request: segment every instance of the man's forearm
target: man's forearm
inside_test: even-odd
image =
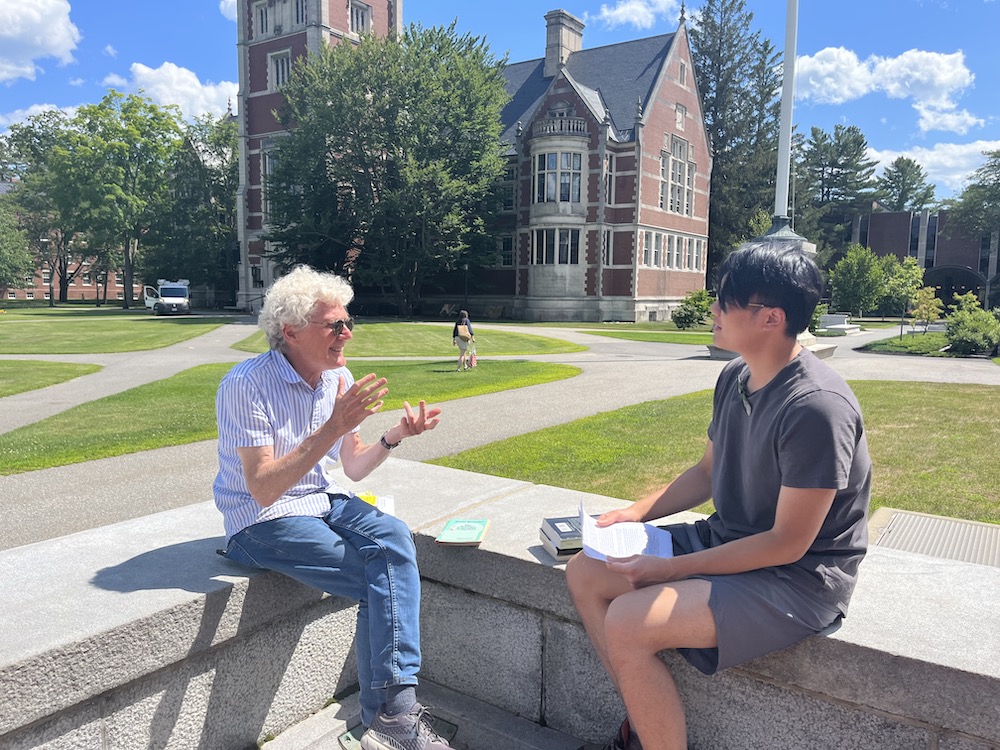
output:
[[[274,459],[272,447],[260,448],[238,449],[244,469],[244,475],[251,494],[256,502],[265,507],[270,506],[306,475],[327,454],[340,436],[333,433],[326,424],[308,437],[288,454]]]
[[[684,472],[661,492],[650,495],[637,502],[637,509],[641,514],[642,521],[650,521],[691,509],[711,498],[711,477],[705,471],[701,464],[697,464]]]

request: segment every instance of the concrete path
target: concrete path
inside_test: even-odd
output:
[[[530,331],[590,346],[585,352],[512,358],[560,362],[580,367],[583,374],[567,380],[446,402],[440,427],[416,440],[406,441],[393,455],[404,459],[427,460],[557,424],[643,402],[711,388],[724,362],[709,359],[705,347],[625,341],[556,327]],[[210,499],[216,464],[214,440],[0,478],[0,505],[6,521],[0,532],[0,550]],[[164,349],[131,354],[4,357],[104,363],[103,371],[60,385],[0,399],[0,431],[33,422],[77,404],[162,378],[201,363],[237,361],[250,355],[228,348],[254,331],[250,320],[239,320],[195,339]],[[1000,368],[987,360],[962,360],[876,355],[855,351],[869,340],[897,334],[891,329],[834,339],[838,350],[828,362],[849,379],[905,380],[1000,385]],[[374,414],[361,429],[370,441],[398,420],[399,412]],[[477,327],[524,332],[523,326],[477,324]],[[475,372],[459,373],[448,370],[446,377],[475,377]],[[378,360],[371,360],[371,370],[378,371]]]

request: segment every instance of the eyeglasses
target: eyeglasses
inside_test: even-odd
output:
[[[355,323],[353,317],[349,317],[345,320],[339,320],[331,322],[319,321],[311,321],[315,324],[325,326],[334,332],[335,336],[341,336],[345,328],[349,331],[352,331]]]
[[[737,388],[744,409],[747,415],[750,416],[752,412],[752,406],[749,400],[749,395],[746,389],[746,383],[744,378],[737,376]],[[748,380],[749,375],[747,377]]]
[[[773,305],[769,305],[760,303],[748,302],[745,307],[765,308],[774,307]]]

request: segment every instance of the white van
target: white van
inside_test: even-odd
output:
[[[151,310],[154,315],[169,314],[190,314],[190,304],[189,281],[185,279],[176,281],[170,281],[163,279],[158,279],[158,287],[144,286],[144,298],[146,308]]]

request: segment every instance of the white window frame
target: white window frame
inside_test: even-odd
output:
[[[7,299],[10,300],[15,300],[16,298],[16,292],[13,290],[8,290],[7,295]]]
[[[609,266],[613,265],[613,251],[614,233],[613,229],[606,229],[604,233],[603,242],[603,263],[605,266]]]
[[[615,177],[614,173],[615,159],[615,154],[609,152],[605,157],[605,180],[606,202],[610,206],[615,203]]]
[[[350,4],[350,18],[349,20],[351,33],[358,35],[371,32],[372,28],[372,7],[366,4],[353,0]]]
[[[643,265],[649,267],[651,264],[652,242],[653,243],[651,231],[645,230],[643,234],[643,250],[642,261]]]
[[[566,203],[578,203],[582,202],[583,170],[583,154],[579,152],[564,152],[548,152],[536,154],[532,159],[533,169],[533,188],[532,203]]]
[[[305,25],[307,18],[306,0],[294,0],[293,19],[294,25],[299,26]]]
[[[497,240],[498,259],[497,264],[498,267],[509,268],[514,266],[514,235],[501,235]]]
[[[280,91],[281,87],[287,83],[291,73],[291,49],[286,49],[268,54],[268,90],[272,92]]]
[[[270,22],[269,3],[265,2],[259,2],[254,4],[253,9],[254,14],[253,19],[253,38],[257,39],[266,36],[270,33]]]
[[[685,106],[679,103],[675,104],[675,125],[678,131],[684,131],[685,127],[685,122],[687,114],[687,110]]]
[[[687,83],[687,65],[683,62],[679,62],[679,68],[678,81],[680,85],[686,87]]]
[[[33,290],[28,290],[26,293],[26,299],[30,300],[34,300],[35,296],[35,294]]]
[[[536,228],[532,234],[532,261],[534,265],[579,265],[580,229],[562,227]]]

